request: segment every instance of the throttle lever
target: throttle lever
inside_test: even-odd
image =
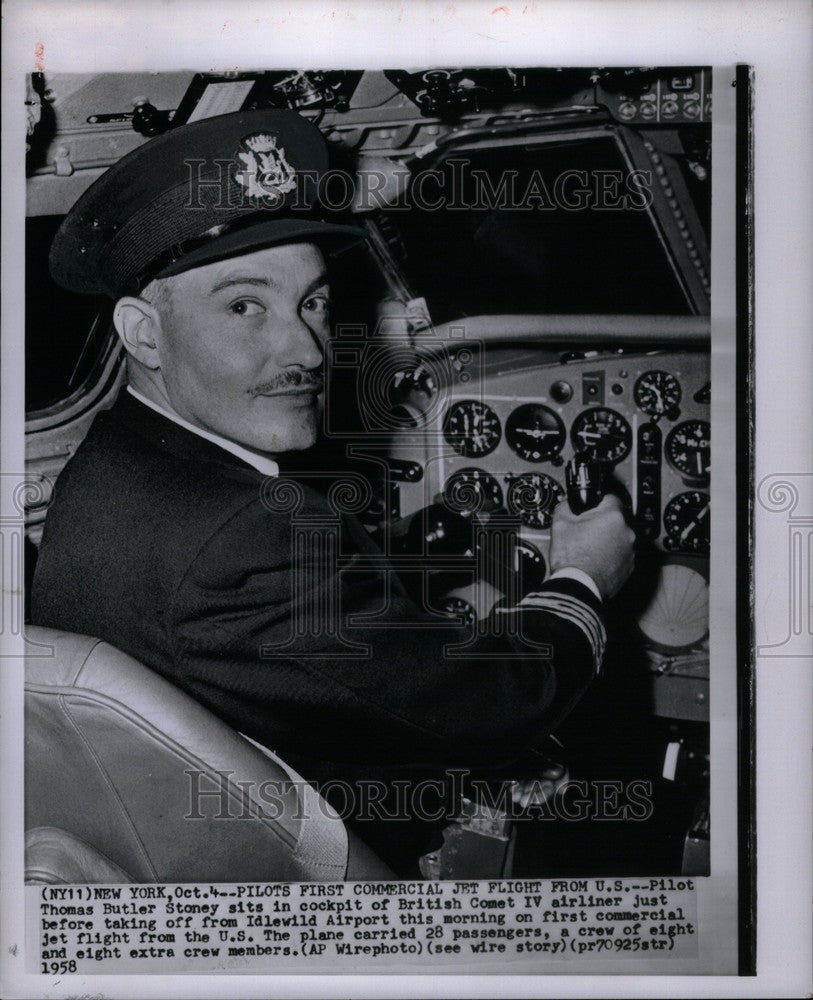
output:
[[[565,468],[565,474],[567,497],[568,503],[572,513],[578,515],[597,506],[602,500],[604,493],[604,474],[601,465],[580,451],[568,462]]]

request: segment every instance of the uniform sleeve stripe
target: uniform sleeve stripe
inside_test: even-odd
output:
[[[528,594],[520,603],[520,607],[528,606],[549,608],[549,609],[569,613],[584,620],[586,626],[592,628],[597,641],[603,634],[603,625],[599,617],[589,606],[577,599],[564,595],[542,594]]]
[[[533,593],[526,596],[519,605],[511,608],[496,608],[499,613],[512,613],[519,610],[532,609],[548,612],[573,623],[585,634],[593,652],[596,671],[600,671],[606,645],[606,632],[602,621],[590,607],[581,601],[563,594]]]
[[[560,595],[553,596],[538,594],[530,594],[520,603],[519,607],[533,607],[549,611],[574,622],[579,625],[586,634],[593,648],[599,665],[603,657],[606,641],[606,633],[602,621],[590,607],[578,600]]]

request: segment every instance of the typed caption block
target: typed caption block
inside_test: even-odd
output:
[[[696,891],[694,879],[666,878],[598,879],[439,882],[74,886],[29,887],[30,902],[38,908],[39,972],[49,975],[131,973],[296,971],[297,967],[351,972],[373,964],[406,966],[465,965],[526,959],[562,962],[574,959],[647,957],[696,957],[698,936]]]

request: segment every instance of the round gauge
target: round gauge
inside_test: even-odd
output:
[[[579,451],[584,451],[593,460],[613,464],[621,461],[631,452],[632,432],[629,424],[618,412],[605,408],[595,408],[584,411],[576,417],[571,428],[571,435],[574,447]]]
[[[546,567],[544,557],[537,547],[526,541],[518,538],[514,551],[514,570],[519,579],[519,586],[520,596],[524,596],[538,588],[544,580],[546,572]]]
[[[677,379],[668,372],[657,370],[653,370],[644,373],[638,379],[634,388],[634,399],[639,408],[648,415],[654,417],[676,414],[682,397],[681,387]]]
[[[474,624],[477,618],[476,612],[474,608],[468,601],[456,596],[451,596],[443,599],[440,609],[442,613],[449,617],[457,620],[459,624],[466,626],[470,626]]]
[[[669,653],[687,649],[700,643],[708,634],[709,612],[709,588],[703,576],[692,568],[677,564],[666,564],[660,571],[659,578],[652,598],[638,620],[638,624],[645,637],[662,652]]]
[[[553,511],[557,504],[564,497],[564,490],[556,480],[544,473],[525,473],[511,480],[508,487],[506,499],[507,508],[512,514],[517,515],[522,523],[530,528],[541,529],[549,527]]]
[[[491,512],[503,504],[503,494],[500,484],[494,476],[478,468],[466,468],[458,471],[449,476],[445,484],[443,497],[445,505],[451,509],[461,513]]]
[[[473,400],[456,402],[447,413],[444,425],[444,436],[447,442],[457,453],[471,458],[484,456],[493,452],[501,440],[501,426],[498,416],[491,407],[479,401]]]
[[[665,444],[665,451],[668,462],[686,479],[701,482],[708,478],[710,466],[710,423],[702,420],[689,420],[676,425],[667,436]]]
[[[668,547],[685,551],[703,553],[709,550],[710,527],[709,522],[710,500],[708,494],[700,491],[689,491],[679,494],[671,499],[665,508],[663,517]]]
[[[509,416],[506,422],[505,433],[507,443],[518,456],[529,462],[540,462],[552,459],[560,453],[566,443],[566,431],[563,423],[554,411],[542,405],[534,404],[525,404],[515,409]]]

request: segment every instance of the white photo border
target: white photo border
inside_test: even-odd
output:
[[[84,55],[84,70],[211,69],[303,64],[342,67],[449,64],[536,65],[753,65],[755,85],[756,411],[756,486],[771,476],[791,478],[811,475],[810,399],[813,374],[813,291],[809,280],[813,234],[813,153],[809,124],[813,117],[813,70],[810,53],[811,7],[803,0],[707,0],[653,3],[642,0],[539,0],[535,2],[298,2],[186,0],[129,0],[125,3],[8,0],[4,7],[3,74],[2,365],[0,392],[3,473],[23,470],[24,385],[19,368],[22,339],[23,236],[25,189],[20,152],[25,140],[23,74],[33,71],[36,45],[47,70],[76,70],[76,53]],[[813,655],[757,656],[757,976],[752,978],[635,976],[451,977],[193,976],[171,977],[172,996],[437,996],[636,996],[670,995],[736,997],[805,994],[811,984],[811,778],[809,756]],[[159,977],[72,977],[61,982],[21,974],[22,890],[15,880],[22,868],[22,661],[4,657],[1,677],[3,785],[0,911],[0,950],[4,996],[168,996],[170,981]],[[791,570],[785,550],[759,545],[761,525],[768,536],[776,513],[757,503],[755,626],[756,645],[767,645],[782,637],[781,601]],[[736,713],[732,705],[723,727],[712,728],[712,761],[733,760],[731,753],[713,749],[717,739],[736,742]],[[732,405],[716,390],[725,380],[725,357],[713,357],[714,408]],[[716,287],[726,262],[721,234],[714,228],[712,273]],[[725,850],[729,833],[714,816],[713,853]],[[734,323],[733,311],[725,316],[719,298],[713,307],[713,323]],[[736,788],[736,774],[715,769],[713,780]],[[724,148],[727,137],[714,133],[713,157]],[[801,414],[809,418],[798,433],[789,432]],[[726,532],[718,503],[716,530]],[[3,515],[10,509],[3,476]],[[722,96],[715,78],[715,108]]]

